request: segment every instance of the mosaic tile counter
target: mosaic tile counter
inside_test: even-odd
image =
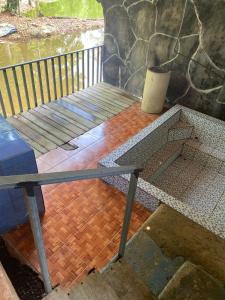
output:
[[[144,169],[140,176],[136,196],[137,200],[151,210],[155,210],[161,202],[165,203],[224,239],[225,233],[224,227],[225,219],[225,122],[216,119],[198,112],[179,105],[176,105],[147,127],[99,162],[100,166],[114,167],[121,165],[133,164],[144,167]],[[115,186],[123,192],[127,192],[129,181],[129,175],[124,175],[117,177],[105,178],[105,181]]]

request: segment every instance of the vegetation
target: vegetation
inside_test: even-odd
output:
[[[8,11],[15,13],[20,13],[20,5],[19,1],[21,0],[7,0],[7,1],[6,5],[5,10]]]

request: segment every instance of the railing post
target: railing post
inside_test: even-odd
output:
[[[46,293],[51,293],[52,289],[50,278],[45,250],[44,245],[41,227],[39,216],[39,214],[34,191],[34,186],[27,184],[28,185],[24,188],[25,200],[26,204],[29,215],[30,222],[33,234],[34,240],[38,255],[39,263],[41,270],[42,278],[43,276],[44,285]]]
[[[139,171],[134,171],[136,172],[131,173],[130,182],[127,196],[127,200],[124,217],[123,225],[121,235],[119,250],[118,257],[119,258],[123,257],[124,255],[127,239],[130,222],[131,218],[134,201],[137,185],[139,175]]]

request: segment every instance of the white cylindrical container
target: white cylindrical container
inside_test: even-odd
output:
[[[141,106],[141,110],[148,113],[159,113],[162,111],[164,104],[167,90],[170,78],[171,72],[169,71],[165,71],[161,69],[158,67],[153,67],[148,69],[146,73],[146,77],[144,89],[143,98]]]

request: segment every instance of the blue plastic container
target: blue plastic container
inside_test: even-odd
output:
[[[38,171],[36,161],[33,149],[22,139],[14,128],[8,124],[8,123],[4,118],[0,116],[0,176],[4,176],[37,173]],[[24,197],[22,189],[16,189],[0,190],[0,235],[28,221],[28,216],[24,200]],[[43,214],[45,210],[42,192],[40,187],[37,187],[35,191],[39,213]]]

